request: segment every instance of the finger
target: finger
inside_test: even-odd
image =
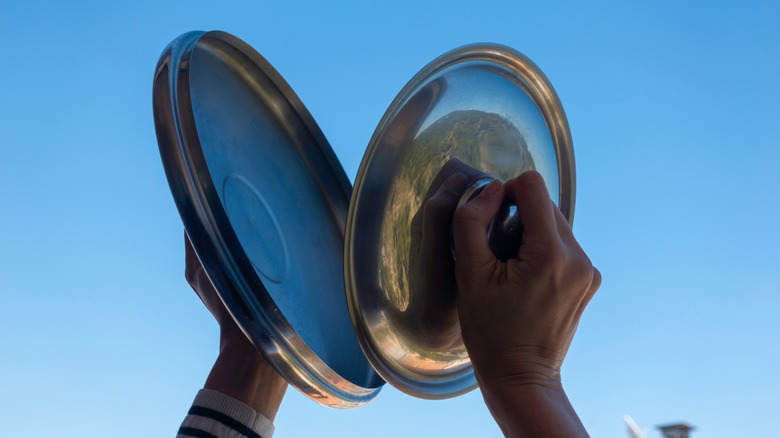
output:
[[[185,278],[189,284],[194,286],[194,281],[200,267],[199,261],[193,247],[186,231],[185,231],[184,235],[185,239]]]
[[[541,175],[535,171],[529,171],[507,182],[506,187],[507,195],[517,204],[517,211],[524,228],[523,240],[527,242],[534,240],[548,241],[552,239],[558,239],[558,232],[552,203],[545,183]]]
[[[487,228],[490,222],[497,212],[504,198],[504,187],[500,181],[494,180],[489,184],[474,198],[462,206],[457,208],[453,219],[453,234],[456,252],[457,266],[479,267],[493,263],[497,260],[488,245],[487,236]]]
[[[559,235],[564,243],[571,246],[580,247],[576,240],[573,234],[573,231],[569,223],[559,208],[551,201],[557,229]]]
[[[423,248],[436,250],[441,249],[449,251],[450,233],[453,215],[457,206],[459,199],[466,190],[467,182],[467,177],[461,173],[456,173],[448,178],[433,196],[425,203],[422,228],[422,240]]]

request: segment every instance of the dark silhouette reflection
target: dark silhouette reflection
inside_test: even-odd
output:
[[[389,325],[401,333],[405,343],[414,343],[413,349],[435,360],[467,360],[456,312],[456,296],[451,235],[451,220],[459,201],[468,188],[473,196],[480,191],[477,181],[487,177],[505,181],[536,167],[524,136],[513,123],[502,115],[471,109],[453,111],[442,116],[429,125],[415,125],[414,131],[418,132],[411,141],[401,162],[388,161],[394,176],[388,194],[381,231],[379,278]],[[488,231],[492,250],[501,261],[516,256],[521,233],[511,204],[506,201]],[[388,129],[396,139],[395,129]]]
[[[449,351],[462,345],[456,306],[456,285],[454,269],[454,250],[452,242],[452,218],[457,207],[473,198],[494,178],[454,158],[446,163],[435,177],[411,223],[411,237],[407,275],[409,294],[408,306],[402,314],[408,321],[407,327],[414,327],[417,341],[425,348],[431,351]],[[489,246],[498,259],[503,261],[516,256],[522,241],[522,226],[516,213],[516,207],[510,199],[505,200],[486,231]]]
[[[471,183],[486,175],[482,172],[466,165],[461,160],[453,159],[445,164],[433,180],[412,220],[407,281],[409,289],[409,304],[403,313],[408,322],[407,327],[415,327],[415,336],[417,341],[430,351],[449,351],[462,345],[456,307],[456,290],[451,235],[452,218],[461,197]]]

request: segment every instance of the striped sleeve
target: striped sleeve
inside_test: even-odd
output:
[[[274,427],[270,420],[250,407],[236,399],[214,390],[202,389],[197,394],[194,401],[177,434],[177,438],[272,438]]]

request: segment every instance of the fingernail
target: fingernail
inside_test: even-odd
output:
[[[501,183],[497,180],[492,180],[488,185],[484,187],[480,194],[480,196],[484,195],[485,196],[491,195],[495,193],[499,190]]]

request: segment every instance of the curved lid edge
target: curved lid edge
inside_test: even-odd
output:
[[[208,177],[195,125],[189,93],[189,64],[193,49],[200,39],[205,37],[218,39],[238,49],[243,55],[248,57],[271,79],[300,118],[316,142],[335,179],[348,200],[351,192],[349,181],[327,141],[311,116],[289,86],[267,61],[243,41],[227,33],[194,31],[183,34],[171,43],[161,54],[155,72],[153,95],[154,120],[160,152],[169,185],[186,230],[197,254],[224,303],[240,327],[274,368],[291,384],[313,400],[333,408],[346,409],[365,405],[377,395],[381,387],[365,388],[347,381],[332,370],[301,340],[275,305],[260,281],[256,277],[244,253],[236,257],[225,250],[227,241],[237,241],[235,234],[219,232],[219,225],[227,221],[223,211],[210,211],[206,200],[216,198],[213,187],[204,186],[200,180]],[[261,290],[257,295],[263,306],[249,305],[242,301],[242,291]]]
[[[508,68],[517,75],[528,88],[526,92],[538,107],[550,131],[556,155],[559,183],[559,207],[569,223],[573,223],[576,183],[573,145],[569,125],[561,102],[551,83],[538,66],[520,52],[502,45],[490,43],[477,43],[463,46],[450,51],[436,58],[413,76],[397,95],[382,117],[370,141],[359,167],[351,198],[347,220],[344,270],[349,309],[355,331],[366,356],[383,379],[400,391],[416,397],[428,399],[441,399],[453,397],[469,392],[478,386],[472,368],[458,372],[450,379],[433,379],[428,376],[421,376],[419,380],[407,376],[385,361],[371,339],[357,303],[358,297],[356,274],[353,270],[355,252],[355,216],[358,209],[367,172],[384,132],[403,106],[423,84],[448,66],[467,60],[482,60]]]

